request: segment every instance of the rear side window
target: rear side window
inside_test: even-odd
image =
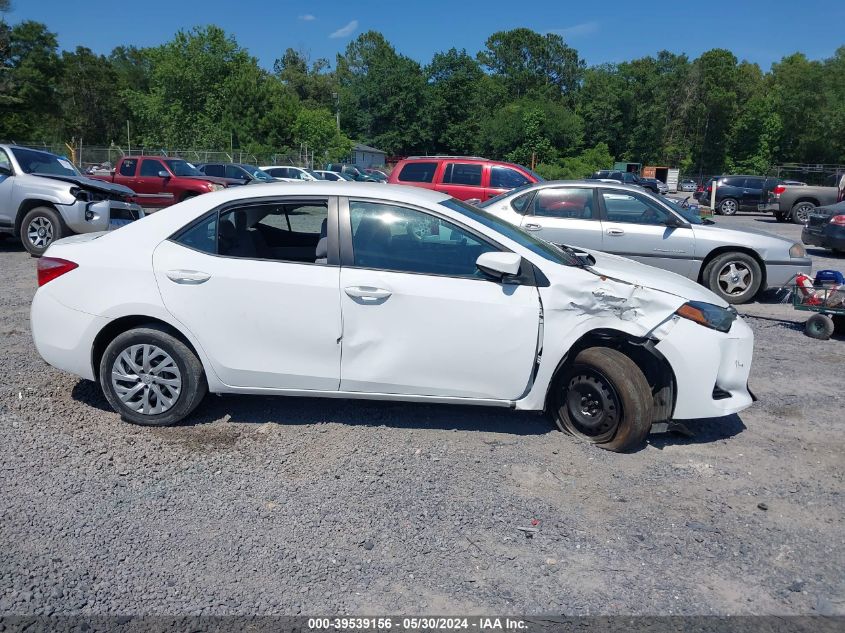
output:
[[[125,160],[121,163],[119,173],[124,176],[134,176],[136,171],[138,161],[135,158],[130,160]]]
[[[498,166],[491,167],[490,188],[512,189],[521,186],[530,182],[528,178],[519,172],[510,168]]]
[[[764,182],[765,178],[747,178],[744,186],[747,188],[758,189],[762,189]]]
[[[203,173],[209,176],[218,177],[222,177],[224,174],[223,165],[209,164],[202,169]]]
[[[746,178],[736,177],[730,177],[723,180],[722,185],[726,186],[739,187],[744,187]]]
[[[589,188],[548,188],[538,192],[534,200],[533,211],[535,216],[571,219],[593,219],[593,190]]]
[[[446,167],[442,180],[443,184],[451,184],[471,186],[481,186],[482,165],[474,164],[449,163]]]
[[[425,182],[429,183],[433,181],[434,175],[438,164],[435,162],[410,162],[403,166],[398,178],[400,181],[409,182]]]
[[[217,250],[217,220],[219,216],[215,213],[185,231],[175,239],[176,242],[193,249],[210,254],[216,254]]]

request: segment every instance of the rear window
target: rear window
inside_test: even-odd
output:
[[[432,182],[438,163],[434,162],[408,162],[402,169],[399,175],[398,180],[406,182]]]
[[[471,164],[449,163],[444,171],[443,180],[443,184],[452,184],[472,186],[481,186],[482,165],[476,164]]]

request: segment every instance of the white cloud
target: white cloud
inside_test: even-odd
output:
[[[349,22],[349,23],[330,34],[328,38],[341,38],[346,37],[353,33],[357,29],[359,24],[358,20],[353,20]]]
[[[315,16],[311,14],[306,14],[298,16],[298,19],[304,21],[312,21],[317,20]]]
[[[582,36],[590,35],[596,33],[599,29],[599,23],[594,21],[581,23],[568,27],[560,29],[554,29],[549,32],[555,33],[564,37],[565,38],[576,38]]]

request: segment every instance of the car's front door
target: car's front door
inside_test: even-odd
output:
[[[602,223],[604,238],[602,250],[683,275],[688,277],[694,269],[692,265],[695,255],[695,239],[693,230],[688,226],[673,226],[673,220],[677,217],[648,195],[620,189],[602,189],[599,197],[603,208],[603,218]]]
[[[534,233],[545,240],[559,245],[563,244],[602,251],[603,242],[602,229],[595,194],[595,188],[587,187],[571,187],[561,186],[541,189],[535,194],[528,211],[522,218],[521,226],[526,230]]]
[[[174,194],[168,190],[168,183],[171,179],[169,171],[165,166],[163,162],[157,159],[146,158],[141,161],[138,175],[134,180],[135,185],[133,188],[136,192],[137,200],[141,206],[156,207],[167,206],[174,203]],[[169,174],[166,178],[161,176],[162,172]]]
[[[468,229],[423,210],[365,200],[349,200],[348,209],[341,198],[341,255],[340,300],[343,316],[341,391],[507,400],[518,399],[528,387],[536,358],[539,323],[539,296],[535,286],[503,283],[484,277],[475,266],[479,254],[501,249]]]
[[[207,216],[155,249],[152,263],[165,307],[194,335],[208,357],[216,376],[227,386],[256,389],[335,390],[339,389],[341,318],[339,298],[339,272],[336,243],[336,198],[285,199],[270,201],[236,203]]]

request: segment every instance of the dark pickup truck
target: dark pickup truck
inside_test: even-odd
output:
[[[92,178],[113,182],[127,187],[134,191],[136,202],[146,209],[154,210],[163,208],[197,195],[223,189],[235,182],[229,179],[203,175],[194,165],[182,159],[157,156],[129,156],[120,158],[115,168],[108,174],[93,174]]]

